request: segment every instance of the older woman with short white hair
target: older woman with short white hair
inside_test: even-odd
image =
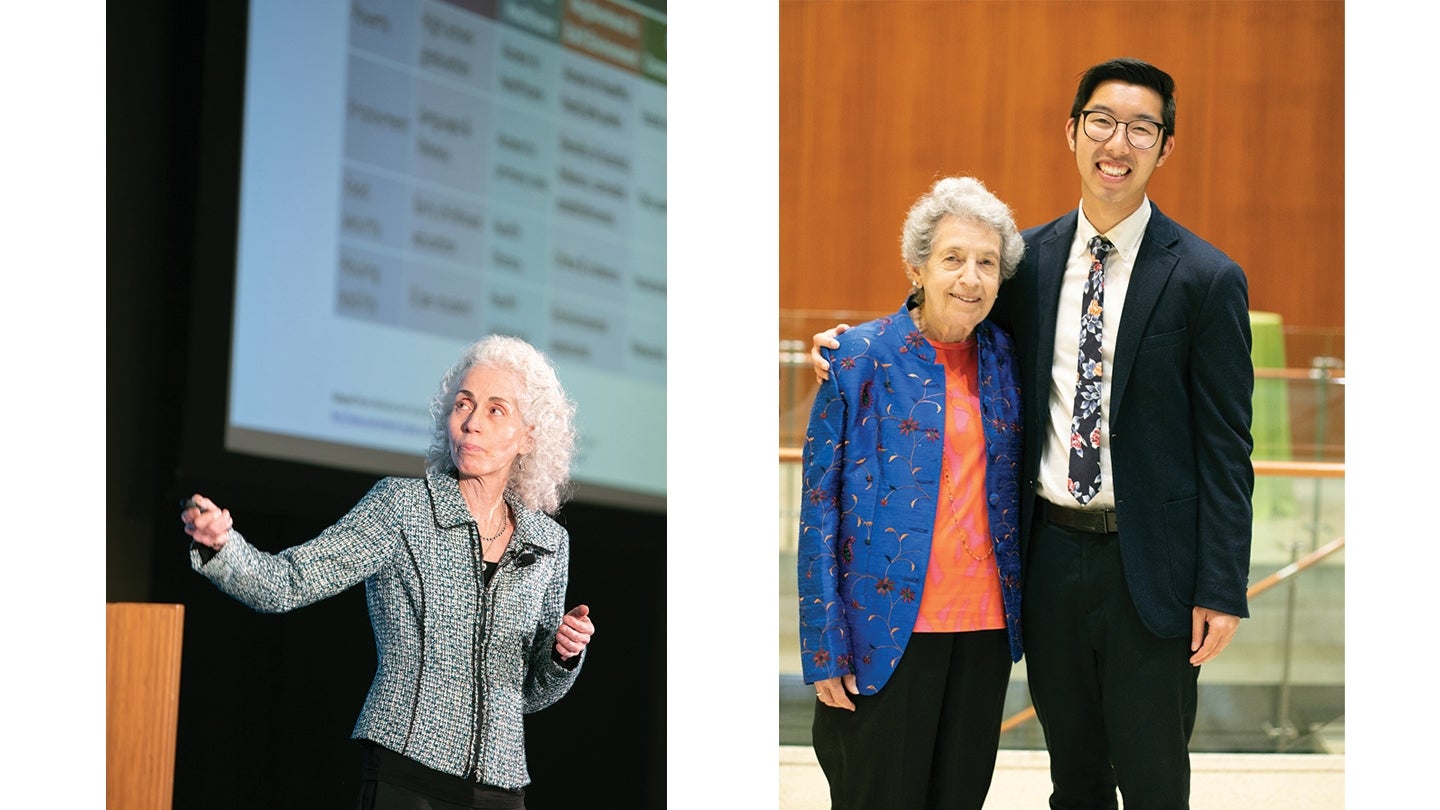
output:
[[[575,681],[594,629],[587,605],[564,611],[569,555],[569,533],[551,518],[568,497],[570,465],[575,451],[574,408],[547,357],[519,338],[493,335],[470,346],[444,376],[431,408],[435,428],[424,477],[384,477],[342,518],[313,539],[275,554],[260,551],[235,530],[229,510],[196,493],[180,515],[191,539],[191,566],[231,596],[259,612],[279,613],[308,605],[363,582],[377,649],[377,670],[351,736],[362,745],[362,784],[359,808],[522,808],[529,777],[525,756],[523,716],[563,698]]]
[[[817,689],[811,743],[829,783],[832,810],[921,810],[934,807],[981,810],[991,780],[1011,666],[1022,655],[1018,513],[1021,460],[1020,392],[1013,340],[987,318],[1002,282],[1014,274],[1025,249],[1008,207],[972,177],[946,177],[918,199],[905,218],[901,241],[909,294],[897,313],[848,329],[825,355],[831,372],[816,394],[805,439],[798,553],[800,639],[804,679]]]

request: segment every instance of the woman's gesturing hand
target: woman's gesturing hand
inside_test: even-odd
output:
[[[185,531],[194,541],[218,552],[227,542],[228,534],[233,527],[233,520],[228,509],[221,509],[212,501],[196,493],[185,503],[180,516]]]
[[[555,651],[564,660],[579,654],[586,648],[594,632],[594,626],[589,617],[589,607],[583,604],[574,608],[564,615],[562,622],[556,633]]]

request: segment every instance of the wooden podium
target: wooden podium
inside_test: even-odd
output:
[[[172,807],[184,608],[181,604],[107,603],[106,671],[107,810],[168,810]]]

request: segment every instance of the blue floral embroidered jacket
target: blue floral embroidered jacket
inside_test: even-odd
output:
[[[927,568],[937,504],[945,425],[945,374],[933,350],[903,307],[895,314],[853,327],[839,336],[840,348],[823,351],[831,369],[813,404],[803,452],[804,473],[798,544],[798,579],[801,656],[805,683],[853,673],[861,695],[875,694],[884,686],[904,651],[915,624]],[[979,392],[986,448],[988,517],[1000,579],[1012,660],[1019,661],[1022,653],[1019,512],[1022,461],[1020,395],[1013,341],[1005,331],[987,320],[977,326]]]

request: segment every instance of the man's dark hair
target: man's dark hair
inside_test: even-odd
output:
[[[1162,124],[1164,128],[1160,144],[1162,149],[1166,140],[1175,133],[1176,106],[1174,96],[1174,80],[1168,73],[1142,60],[1126,57],[1109,60],[1091,67],[1081,76],[1069,117],[1078,124],[1078,118],[1086,103],[1100,84],[1107,81],[1116,80],[1149,88],[1157,92],[1162,100]]]

